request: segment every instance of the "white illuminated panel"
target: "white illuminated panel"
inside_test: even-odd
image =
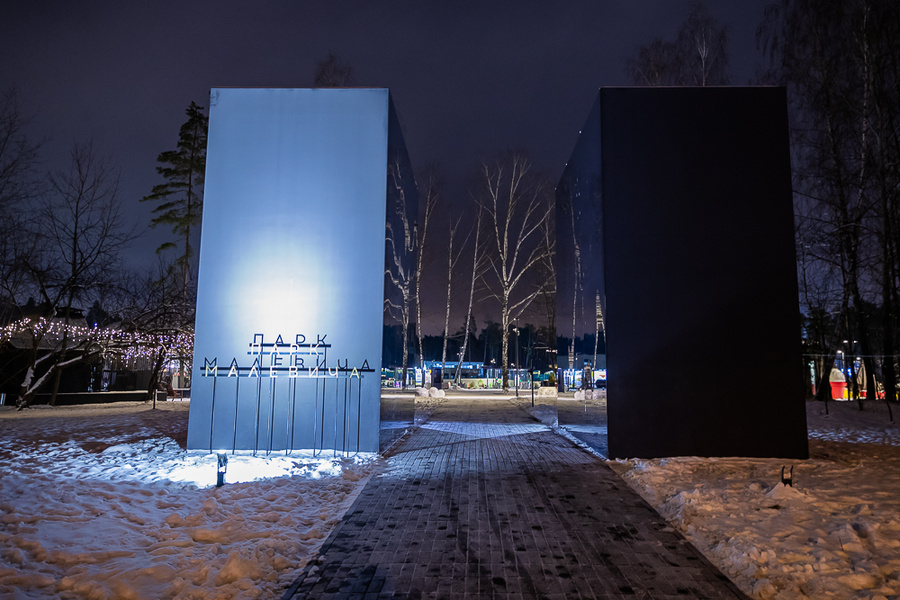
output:
[[[198,287],[197,314],[188,447],[194,449],[246,449],[262,451],[307,448],[352,452],[378,450],[380,372],[384,280],[385,198],[388,151],[389,94],[387,89],[212,89]]]

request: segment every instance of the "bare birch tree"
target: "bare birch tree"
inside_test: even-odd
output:
[[[414,301],[416,279],[415,274],[417,263],[415,256],[417,248],[417,239],[416,224],[409,218],[409,203],[414,200],[408,196],[405,170],[398,160],[393,160],[388,168],[389,186],[389,202],[394,203],[390,211],[391,215],[386,224],[387,265],[385,271],[394,289],[394,297],[387,297],[385,301],[386,307],[400,323],[402,336],[402,353],[401,366],[403,373],[403,388],[407,388],[407,378],[409,362],[409,325]]]
[[[709,11],[703,3],[695,2],[687,19],[680,29],[675,45],[679,62],[681,83],[685,85],[703,86],[714,85],[727,85],[729,81],[726,73],[728,62],[728,38],[727,31]]]
[[[455,375],[456,386],[460,385],[461,379],[461,364],[467,350],[472,324],[475,292],[477,283],[481,280],[486,268],[482,238],[483,212],[480,207],[476,211],[476,220],[473,226],[474,237],[470,283],[466,316],[463,327],[463,341]]]
[[[634,56],[626,59],[626,70],[636,85],[651,86],[689,85],[694,86],[727,85],[728,37],[726,28],[720,24],[702,3],[695,2],[688,17],[681,26],[674,42],[655,37],[649,44],[638,47]]]
[[[448,231],[448,251],[447,274],[447,287],[445,311],[445,320],[443,332],[443,339],[441,360],[442,366],[442,373],[445,372],[447,351],[449,335],[449,329],[452,301],[452,287],[453,273],[458,263],[462,256],[462,247],[464,247],[467,240],[463,240],[455,254],[454,251],[454,244],[459,227],[462,219],[459,216],[455,221],[451,220]],[[468,336],[468,332],[464,330],[464,335]]]
[[[416,262],[415,284],[416,330],[418,345],[420,367],[422,370],[424,379],[424,356],[422,320],[421,284],[423,276],[426,242],[430,222],[434,211],[439,202],[441,184],[435,167],[428,167],[421,177],[420,189],[424,189],[425,194],[422,218],[418,226],[418,252]]]
[[[626,59],[626,70],[635,85],[648,86],[658,86],[677,85],[679,78],[677,63],[675,59],[676,54],[675,43],[656,37],[648,44],[637,47],[635,55]]]
[[[540,294],[540,282],[535,282],[530,276],[546,251],[541,241],[540,228],[552,216],[552,188],[546,178],[535,173],[530,160],[521,152],[509,152],[491,163],[484,162],[480,169],[480,186],[475,196],[485,214],[491,251],[487,256],[493,284],[490,288],[490,294],[500,305],[502,385],[505,390],[509,388],[509,328]]]
[[[568,368],[575,370],[575,344],[577,335],[578,309],[578,304],[579,296],[583,296],[583,274],[581,260],[581,252],[575,220],[575,210],[569,210],[574,256],[573,266],[574,272],[572,302],[572,333],[568,350]]]
[[[546,362],[546,366],[555,366],[556,361],[551,359],[549,351],[556,349],[557,341],[556,319],[557,315],[557,280],[555,263],[556,241],[556,211],[554,210],[553,215],[541,229],[542,242],[545,248],[542,259],[537,266],[537,275],[541,283],[539,301],[545,321],[538,330],[539,345],[545,352],[543,359],[536,362],[542,363]]]

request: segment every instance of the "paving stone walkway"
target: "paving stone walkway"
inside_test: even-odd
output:
[[[703,599],[746,598],[737,588],[620,479],[603,462],[545,427],[504,398],[450,398],[388,457],[386,471],[371,480],[323,546],[318,560],[310,563],[282,600],[398,598],[481,599],[543,599],[616,598]]]

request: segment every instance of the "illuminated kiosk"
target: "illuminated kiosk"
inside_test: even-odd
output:
[[[601,88],[557,189],[557,325],[560,357],[569,352],[568,337],[584,339],[596,332],[596,315],[602,311],[608,374],[607,405],[601,419],[608,417],[608,452],[611,458],[693,455],[708,456],[808,457],[800,339],[786,99],[784,88]]]
[[[395,112],[387,89],[220,89],[211,90],[206,178],[199,270],[192,390],[187,444],[189,449],[273,451],[300,449],[373,452],[379,450],[380,382],[384,294],[386,221],[398,217],[390,213],[406,202],[407,216],[414,220],[417,197]],[[398,175],[388,179],[389,167]]]

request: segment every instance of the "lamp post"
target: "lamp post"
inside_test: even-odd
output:
[[[493,388],[493,382],[490,380],[495,379],[495,375],[496,375],[494,366],[495,364],[495,360],[493,357],[490,362],[489,378],[488,379],[489,388]]]
[[[532,409],[534,406],[534,373],[533,354],[530,360],[528,360],[529,379],[531,391],[531,403]]]
[[[534,381],[533,376],[534,378],[534,370],[533,365],[530,365],[529,370],[530,377],[531,397],[531,403],[532,409],[534,406],[534,384],[533,386]]]
[[[519,338],[518,321],[516,318],[516,322],[513,331],[515,332],[516,340],[516,374],[515,378],[516,392],[517,399],[519,395],[519,372],[518,368],[519,362]]]

